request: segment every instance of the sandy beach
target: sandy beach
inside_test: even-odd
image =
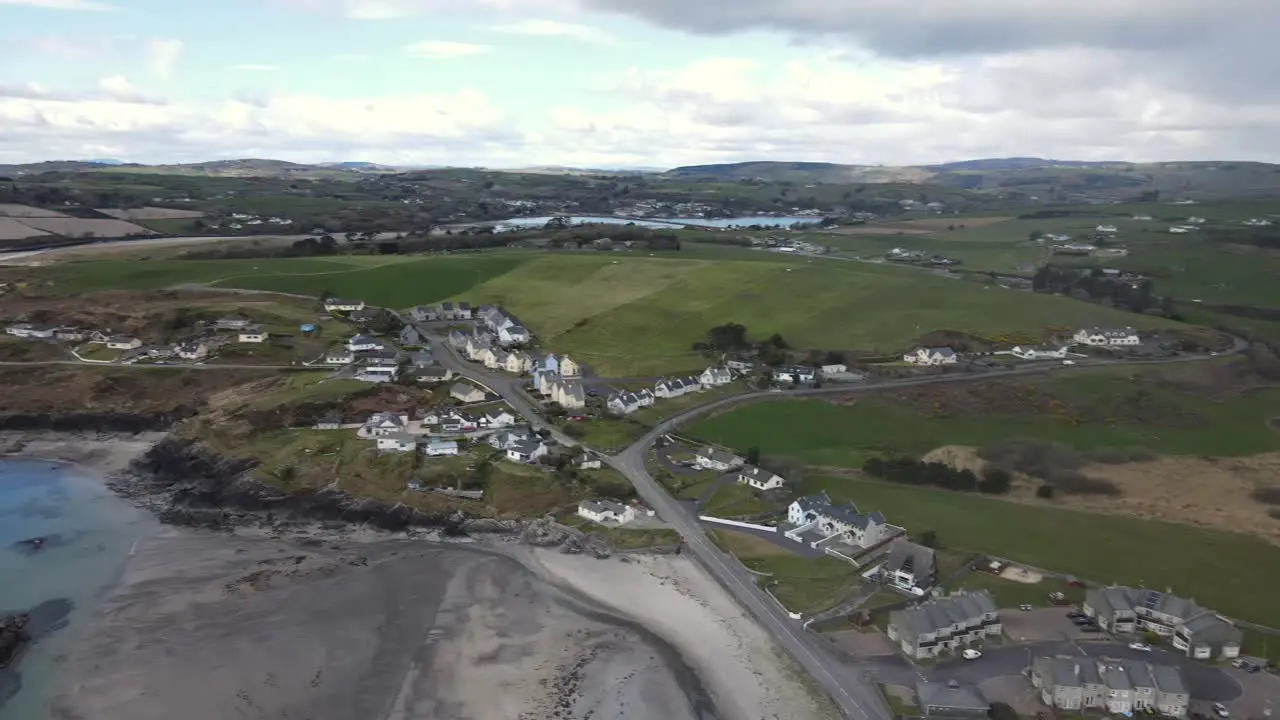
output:
[[[133,459],[141,455],[163,437],[166,433],[148,433],[124,434],[39,431],[0,431],[0,456],[8,454],[18,457],[73,463],[102,478],[106,479],[125,470]]]
[[[839,717],[839,712],[794,662],[776,646],[766,632],[717,583],[691,559],[685,556],[635,555],[603,560],[533,548],[521,548],[517,550],[538,573],[634,620],[672,644],[708,686],[719,715],[727,720],[752,719],[822,720]]]

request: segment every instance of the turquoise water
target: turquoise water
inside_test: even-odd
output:
[[[70,601],[66,627],[51,633],[30,647],[16,667],[22,688],[0,707],[0,720],[27,720],[48,717],[48,702],[59,655],[65,652],[92,613],[95,603],[118,576],[134,542],[155,527],[153,519],[118,499],[97,479],[72,466],[32,460],[0,459],[0,612],[23,611],[54,600]],[[37,535],[49,539],[37,553],[14,544]],[[0,688],[12,686],[13,676],[0,679]],[[50,603],[45,606],[64,607],[65,603]]]

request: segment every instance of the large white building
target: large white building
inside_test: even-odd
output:
[[[1072,338],[1076,343],[1094,346],[1135,346],[1141,344],[1141,338],[1133,327],[1117,328],[1103,328],[1096,327],[1079,329]]]
[[[619,503],[606,500],[586,500],[579,503],[577,514],[593,522],[604,524],[609,523],[622,524],[635,519],[636,513],[633,507]]]

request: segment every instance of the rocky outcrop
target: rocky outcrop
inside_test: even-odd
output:
[[[114,412],[92,413],[69,413],[63,414],[49,413],[27,414],[20,413],[0,415],[0,431],[114,432],[132,433],[169,430],[176,422],[196,414],[191,408],[181,408],[175,411],[156,413],[120,413]]]
[[[30,640],[30,636],[25,629],[30,617],[24,613],[14,615],[0,616],[0,668],[7,668]]]
[[[192,440],[166,438],[134,462],[127,476],[114,482],[116,492],[136,499],[156,512],[161,521],[169,524],[221,529],[250,525],[271,527],[316,521],[361,524],[391,531],[399,531],[417,527],[442,529],[448,533],[518,531],[521,526],[489,520],[472,520],[460,513],[426,513],[408,506],[352,497],[345,492],[329,489],[309,489],[289,493],[256,480],[248,473],[256,466],[253,461],[225,458]]]

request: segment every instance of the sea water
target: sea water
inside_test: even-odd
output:
[[[153,528],[155,520],[118,499],[100,480],[75,466],[28,459],[0,459],[0,613],[22,612],[40,607],[39,625],[49,628],[0,679],[0,720],[29,720],[48,717],[50,695],[59,660],[90,618],[97,601],[118,576],[136,540]],[[47,539],[38,550],[20,542],[35,536]]]

